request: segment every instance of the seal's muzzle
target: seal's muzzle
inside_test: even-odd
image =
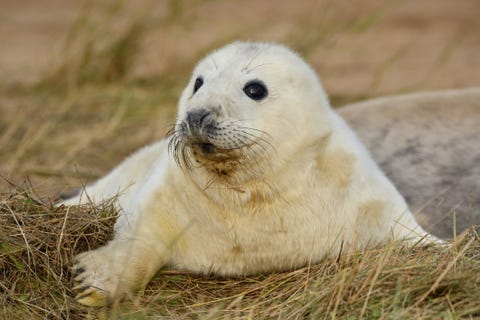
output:
[[[207,110],[202,108],[203,109],[195,109],[191,111],[187,112],[186,119],[185,118],[189,131],[192,136],[200,138],[205,135],[204,130],[214,127],[216,122],[213,113]]]
[[[214,113],[204,108],[200,108],[187,112],[185,120],[186,126],[186,130],[185,134],[187,134],[190,145],[205,154],[211,154],[216,152],[217,150],[216,146],[212,143],[211,139],[215,132],[217,122]]]

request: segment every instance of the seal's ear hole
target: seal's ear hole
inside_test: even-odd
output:
[[[195,81],[193,93],[194,95],[203,84],[204,83],[203,78],[204,77],[199,76]]]
[[[248,82],[247,82],[243,89],[244,93],[250,98],[257,101],[261,100],[267,97],[268,93],[267,87],[266,86],[262,81],[258,80],[253,80]]]

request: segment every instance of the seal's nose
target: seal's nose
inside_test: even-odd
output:
[[[211,119],[212,114],[213,113],[203,108],[201,109],[197,109],[190,111],[188,111],[186,117],[186,121],[191,131],[197,131],[203,127],[203,126],[208,124],[206,120],[207,119]]]

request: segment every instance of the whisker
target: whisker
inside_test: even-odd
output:
[[[217,176],[213,175],[212,175],[210,179],[208,180],[203,189],[204,192],[210,188],[214,183],[217,179]]]
[[[214,57],[212,55],[211,59],[212,57],[212,61],[216,70],[218,70],[218,66],[217,65]]]
[[[265,138],[262,137],[251,133],[244,129],[245,130],[242,130],[238,131],[240,136],[249,141],[256,144],[267,154],[270,150],[271,151],[276,154],[276,150],[272,143]]]
[[[243,129],[257,132],[268,137],[268,138],[272,139],[272,136],[267,132],[259,129],[247,127],[238,127],[238,129]]]
[[[247,73],[259,68],[262,67],[270,65],[273,65],[273,63],[262,63],[264,64],[259,64],[250,68],[247,72]]]
[[[219,187],[241,191],[241,187],[235,185],[236,177],[254,178],[261,179],[268,167],[264,165],[276,152],[271,135],[265,131],[247,126],[245,123],[249,119],[238,119],[234,120],[224,120],[219,123],[217,133],[230,132],[226,135],[222,135],[223,141],[216,146],[227,151],[233,151],[238,150],[238,158],[231,158],[229,159],[238,175],[229,175],[230,179],[221,179],[220,175],[211,170],[217,164],[207,161],[203,161],[195,163],[191,147],[186,136],[188,136],[188,124],[183,121],[171,126],[167,134],[169,138],[168,145],[168,151],[172,156],[176,164],[191,178],[194,171],[200,169],[205,170],[207,179],[202,189],[205,191],[209,189]],[[219,136],[214,132],[206,133],[206,135],[214,145],[215,139]]]
[[[254,62],[256,58],[266,50],[267,50],[268,47],[266,47],[261,50],[258,51],[252,58],[248,63],[247,65],[242,68],[242,71],[246,71],[248,73],[252,70],[249,70],[249,66]]]

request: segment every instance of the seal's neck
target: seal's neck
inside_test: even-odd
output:
[[[189,179],[197,186],[197,190],[205,196],[207,201],[215,202],[225,211],[241,213],[249,212],[253,213],[270,208],[277,202],[293,202],[298,198],[303,196],[304,188],[308,189],[307,182],[309,173],[308,172],[316,153],[328,143],[329,135],[323,137],[306,141],[302,148],[288,156],[273,154],[269,157],[265,157],[257,159],[245,159],[245,162],[239,161],[229,167],[230,171],[226,170],[223,174],[220,166],[209,168],[205,166],[194,168],[187,174]]]

